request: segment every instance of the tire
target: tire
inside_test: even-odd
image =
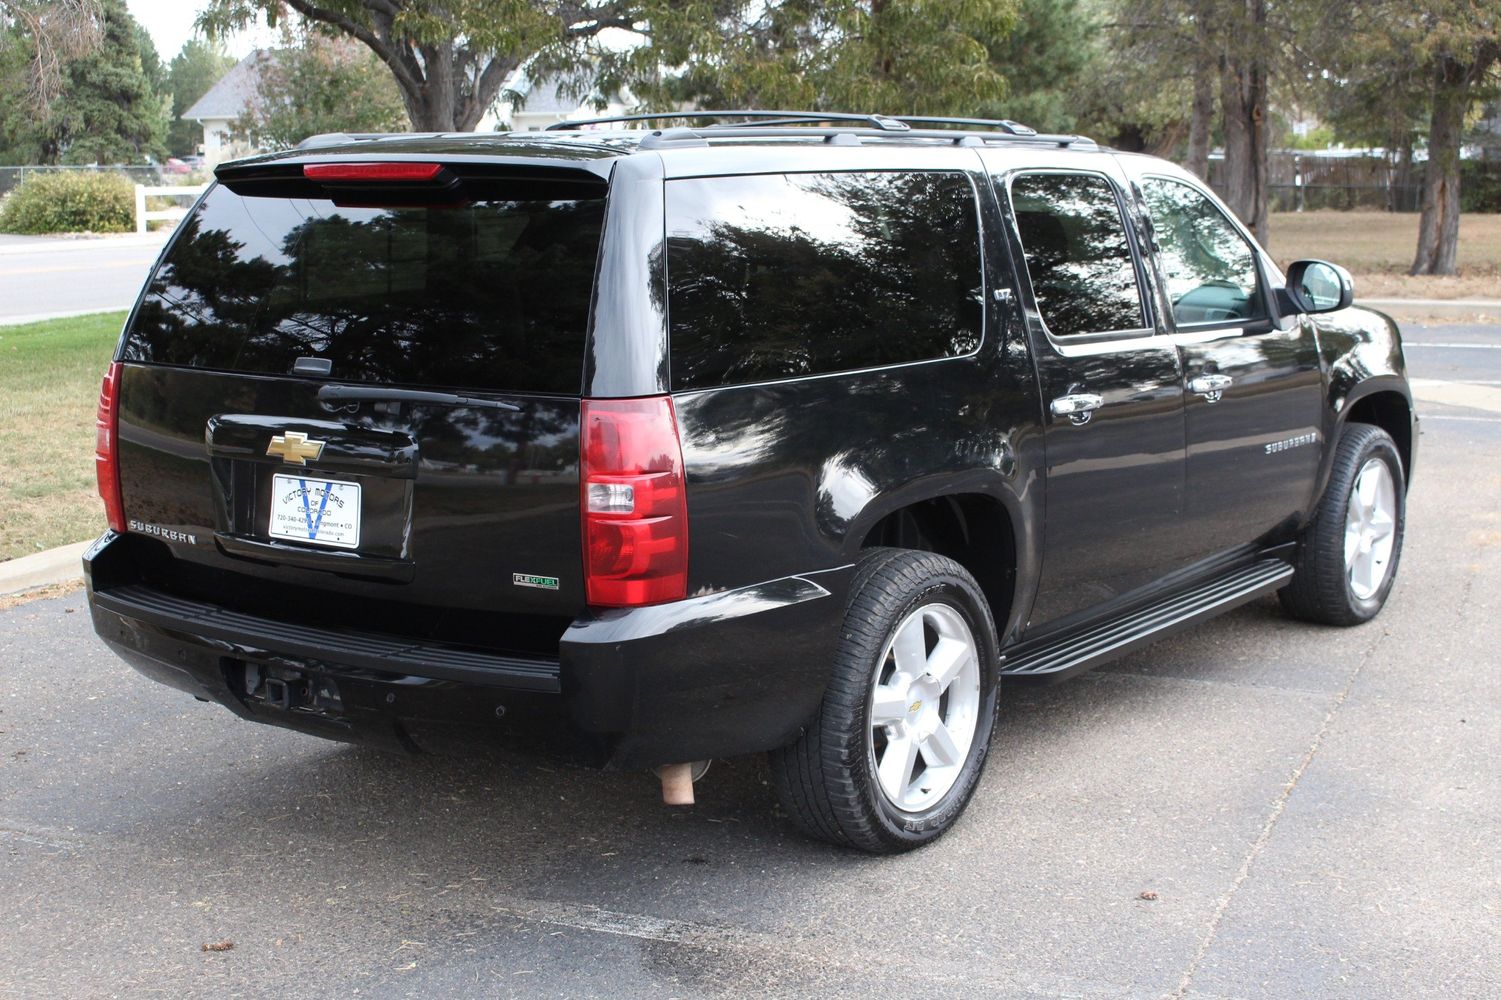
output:
[[[882,855],[903,852],[932,841],[954,825],[971,798],[985,763],[998,710],[999,664],[994,620],[982,591],[967,571],[946,556],[907,550],[871,549],[857,567],[832,674],[817,716],[796,742],[769,755],[775,785],[782,806],[799,829],[814,838]],[[894,649],[900,639],[904,658]]]
[[[1381,610],[1395,581],[1405,526],[1405,479],[1400,455],[1391,437],[1376,426],[1351,422],[1340,435],[1327,488],[1299,541],[1293,580],[1278,593],[1283,607],[1295,617],[1311,622],[1349,627],[1370,620]]]

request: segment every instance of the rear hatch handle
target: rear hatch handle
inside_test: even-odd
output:
[[[367,401],[397,401],[463,407],[486,408],[519,412],[521,407],[510,402],[459,395],[450,393],[374,386],[358,386],[334,384],[325,384],[318,389],[317,397],[320,402],[334,404]]]

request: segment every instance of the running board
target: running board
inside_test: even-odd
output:
[[[1295,571],[1289,564],[1277,559],[1264,559],[1250,566],[1225,574],[1174,596],[1068,634],[1034,643],[1023,643],[1006,652],[1002,664],[1002,675],[1059,680],[1116,658],[1285,586]]]

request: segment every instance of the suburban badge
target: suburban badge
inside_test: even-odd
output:
[[[301,466],[306,464],[306,460],[315,460],[320,456],[326,442],[318,440],[310,440],[305,433],[290,432],[273,436],[266,452],[267,456],[280,457],[287,463]]]

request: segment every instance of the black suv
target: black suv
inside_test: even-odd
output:
[[[1397,569],[1417,429],[1396,325],[1352,304],[1349,275],[1327,262],[1301,261],[1284,275],[1200,181],[1169,163],[1003,122],[745,112],[652,131],[624,118],[544,133],[317,137],[295,150],[226,164],[165,249],[128,321],[100,397],[97,468],[111,528],[85,556],[96,631],[140,672],[255,721],[412,750],[459,730],[577,752],[610,767],[659,767],[670,799],[691,801],[691,763],[768,750],[780,797],[796,825],[814,836],[880,853],[921,845],[954,823],[975,788],[993,736],[1000,676],[1061,678],[1272,591],[1300,619],[1354,625],[1379,612]]]

